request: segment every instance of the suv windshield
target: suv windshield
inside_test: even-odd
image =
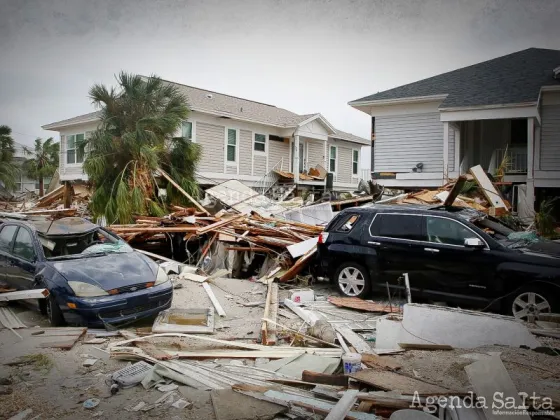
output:
[[[39,239],[42,245],[46,258],[51,259],[80,258],[104,255],[111,253],[123,253],[134,251],[125,241],[111,235],[107,232],[100,228],[84,234],[80,234],[65,236],[47,236],[39,235]]]

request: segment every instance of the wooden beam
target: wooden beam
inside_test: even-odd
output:
[[[24,290],[12,292],[4,293],[0,293],[0,302],[31,299],[41,299],[45,298],[49,296],[49,291],[46,289],[32,289],[28,290]]]
[[[224,317],[227,315],[226,314],[218,300],[214,294],[210,286],[207,282],[203,282],[202,284],[207,294],[210,299],[216,310],[216,311],[220,317]]]
[[[373,353],[371,346],[357,334],[347,327],[348,326],[340,325],[335,327],[336,331],[338,331],[344,338],[350,344],[355,348],[357,352],[361,354],[366,353]]]
[[[218,229],[228,225],[247,216],[240,214],[234,216],[227,219],[223,219],[217,222],[210,225],[204,226],[206,227],[198,228],[196,229],[196,233],[199,235],[212,231],[214,231]]]
[[[351,410],[357,398],[358,390],[351,389],[346,391],[342,397],[337,403],[334,408],[330,411],[325,420],[344,420],[349,411]]]
[[[178,184],[162,169],[158,167],[158,170],[162,175],[165,178],[180,192],[194,204],[199,210],[206,214],[210,216],[210,213],[196,200],[191,196]]]
[[[467,176],[461,175],[457,180],[443,204],[445,206],[452,206],[455,200],[460,193],[467,180]]]

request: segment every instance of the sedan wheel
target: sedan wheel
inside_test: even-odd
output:
[[[339,273],[338,280],[339,288],[345,295],[353,297],[360,295],[363,291],[366,285],[365,278],[363,274],[358,268],[352,267],[346,267]]]
[[[533,292],[524,292],[515,298],[512,305],[512,312],[515,318],[526,321],[533,322],[540,314],[551,313],[551,306],[548,300],[541,295]]]

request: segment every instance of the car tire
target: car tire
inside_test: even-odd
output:
[[[355,262],[346,262],[339,266],[335,273],[334,280],[340,293],[345,296],[350,297],[364,298],[371,290],[371,284],[369,274],[365,267]]]
[[[51,293],[46,299],[46,306],[45,308],[47,317],[51,326],[56,327],[64,325],[64,318],[62,312],[60,308],[56,302],[56,300]]]
[[[554,286],[548,288],[528,285],[521,288],[510,296],[506,303],[505,313],[523,321],[528,321],[530,316],[538,319],[539,314],[559,313],[560,309],[560,302],[558,298],[559,290],[552,290]]]

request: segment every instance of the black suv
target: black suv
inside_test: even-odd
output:
[[[435,210],[426,207],[387,205],[374,205],[370,207],[351,208],[341,211],[329,224],[319,238],[318,257],[320,271],[337,284],[341,294],[363,298],[372,291],[386,292],[386,283],[394,290],[405,286],[397,279],[408,272],[413,298],[425,298],[482,307],[488,307],[524,319],[543,313],[560,311],[560,244],[527,234],[514,232],[498,222],[482,214],[477,220],[484,224],[482,229],[469,221],[473,219],[471,210],[451,208]]]

